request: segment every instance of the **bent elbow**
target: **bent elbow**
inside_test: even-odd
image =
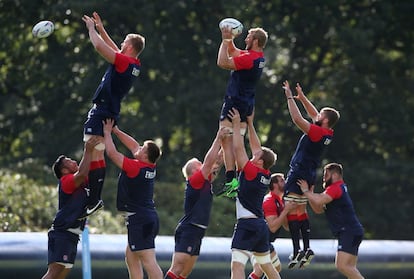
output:
[[[225,66],[223,62],[219,60],[217,60],[217,66],[221,68],[225,69]]]
[[[314,207],[313,210],[316,214],[320,214],[324,213],[324,209],[321,205],[321,207],[317,206],[319,207]]]

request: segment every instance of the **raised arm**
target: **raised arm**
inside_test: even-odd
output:
[[[296,87],[297,96],[294,97],[299,100],[300,100],[310,118],[314,121],[312,122],[316,122],[318,113],[319,113],[317,109],[316,108],[305,95],[303,92],[301,87],[299,83],[298,84],[297,82]]]
[[[218,160],[218,156],[220,152],[221,144],[221,140],[225,132],[225,131],[224,127],[221,127],[218,131],[214,140],[210,148],[206,154],[201,169],[202,172],[205,179],[206,178],[207,179],[216,163]]]
[[[246,150],[245,151],[244,138],[240,132],[240,115],[237,109],[233,108],[233,109],[229,111],[229,116],[232,120],[233,130],[233,136],[232,134],[233,142],[233,146],[235,155],[236,163],[239,169],[243,169],[249,159]]]
[[[124,157],[124,155],[117,150],[113,141],[111,133],[112,132],[114,123],[112,119],[107,119],[107,120],[103,122],[104,128],[105,151],[108,156],[118,168],[122,169]]]
[[[221,29],[222,35],[222,40],[218,53],[217,61],[217,65],[223,69],[234,70],[236,69],[233,59],[233,57],[238,56],[240,53],[240,49],[236,48],[233,41],[233,36],[231,32],[231,28],[226,28]]]
[[[118,126],[114,126],[112,131],[126,148],[133,154],[135,154],[138,150],[140,147],[140,145],[133,137],[121,130],[120,130]]]
[[[295,125],[305,133],[307,134],[309,132],[310,126],[310,122],[309,122],[305,119],[303,117],[295,101],[295,99],[290,88],[288,81],[284,81],[286,82],[283,82],[283,88],[285,92],[286,98],[287,98],[288,108],[291,118]]]
[[[247,117],[248,131],[249,142],[252,153],[254,154],[260,151],[261,149],[261,143],[259,138],[256,132],[253,121],[254,121],[254,111],[253,114]]]
[[[98,53],[107,61],[112,64],[114,64],[115,60],[116,52],[111,46],[106,43],[102,37],[98,33],[96,29],[95,28],[95,20],[92,18],[86,15],[85,14],[82,18],[83,22],[84,21],[89,32],[89,37],[91,42]]]
[[[95,136],[93,136],[87,140],[84,145],[84,149],[83,156],[79,164],[79,166],[78,171],[74,173],[74,178],[75,186],[78,187],[84,183],[86,178],[88,177],[90,166],[90,164],[92,160],[92,155],[94,148],[100,141],[99,137]]]
[[[116,44],[110,37],[108,33],[106,31],[104,27],[101,19],[98,13],[94,11],[93,16],[95,22],[95,26],[100,35],[106,44],[110,47],[116,52],[120,52],[120,50],[118,46]]]

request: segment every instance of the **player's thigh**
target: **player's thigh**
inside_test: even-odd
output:
[[[189,260],[186,263],[185,261],[184,269],[181,273],[184,277],[188,277],[188,276],[191,272],[198,258],[198,256],[190,256]]]
[[[71,268],[68,268],[63,265],[64,264],[56,263],[52,263],[48,265],[48,269],[46,274],[41,278],[44,279],[62,279],[66,278],[66,277],[71,270]]]
[[[175,235],[175,252],[179,252],[188,254],[191,256],[198,256],[200,253],[200,251],[202,240],[205,234],[205,229],[189,224],[181,224],[177,229]]]
[[[158,233],[159,229],[159,220],[157,215],[154,212],[153,215],[150,215],[143,217],[137,214],[127,217],[128,243],[131,251],[139,251],[147,249],[155,249],[155,239]]]
[[[349,267],[355,267],[357,263],[357,256],[351,254],[343,251],[337,251],[335,262],[336,267],[339,269],[345,269]]]
[[[363,234],[357,234],[350,232],[345,231],[338,234],[338,251],[345,252],[352,255],[356,256],[358,255],[359,247],[361,243],[363,238]]]

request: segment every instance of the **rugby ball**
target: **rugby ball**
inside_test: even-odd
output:
[[[33,36],[37,38],[43,38],[47,37],[52,34],[54,30],[54,26],[53,22],[46,20],[45,21],[41,21],[39,22],[33,27],[32,32]]]
[[[226,18],[222,20],[221,20],[219,24],[219,28],[222,29],[225,27],[228,27],[232,29],[232,33],[235,38],[243,32],[243,24],[238,20],[234,18]]]

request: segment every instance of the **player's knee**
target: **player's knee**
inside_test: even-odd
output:
[[[335,265],[338,271],[342,273],[343,274],[347,274],[348,267],[347,266],[347,265],[342,262],[336,262]]]
[[[225,131],[225,135],[228,136],[234,135],[233,134],[233,129],[232,127],[228,127],[223,125],[222,127],[224,127]],[[246,133],[247,129],[245,127],[241,127],[240,129],[240,133],[243,137]]]
[[[101,142],[96,145],[95,144],[95,149],[99,151],[101,151],[105,150],[105,146],[104,142]],[[83,137],[83,141],[86,142],[94,135],[88,134],[84,134]]]
[[[57,262],[56,269],[59,273],[60,272],[64,271],[65,269],[69,269],[73,268],[73,265],[75,264],[71,263]]]
[[[283,197],[285,198],[283,198],[285,202],[294,202],[298,204],[302,208],[306,208],[306,203],[307,205],[308,199],[306,197],[302,196],[295,195],[295,194],[290,193],[287,195]]]
[[[246,128],[241,128],[240,131],[240,133],[243,137],[246,133],[247,128],[246,130]]]
[[[233,262],[238,263],[240,263],[244,265],[246,264],[250,257],[250,252],[243,250],[233,249],[232,252],[232,264]]]
[[[280,260],[277,254],[271,256],[271,262],[275,269],[279,272],[280,272],[282,268]]]
[[[256,253],[255,258],[256,262],[261,265],[267,264],[272,262],[271,261],[270,254],[262,255],[257,255]]]

